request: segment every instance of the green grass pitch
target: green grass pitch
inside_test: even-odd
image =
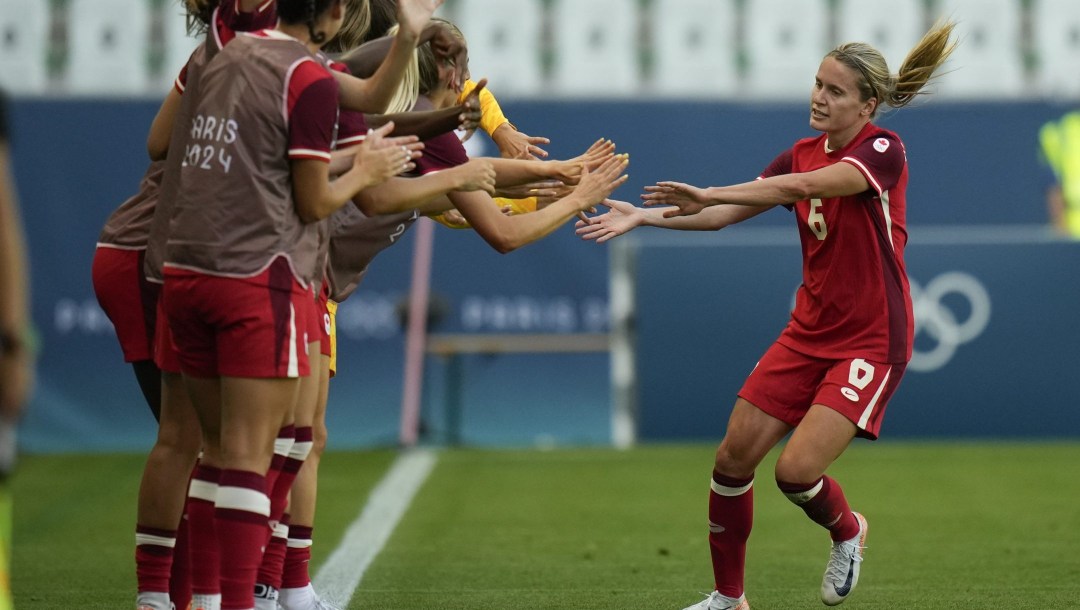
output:
[[[622,452],[609,449],[515,450],[442,450],[435,468],[384,549],[364,577],[349,608],[377,610],[480,610],[514,608],[562,610],[679,610],[712,588],[705,528],[711,445],[662,446]],[[864,609],[1080,608],[1080,443],[868,443],[859,441],[829,471],[844,487],[852,506],[866,515],[870,524],[867,555],[858,589],[843,606]],[[25,459],[14,482],[15,524],[12,581],[18,609],[133,608],[134,595],[133,542],[135,498],[143,456],[32,456]],[[828,550],[828,536],[779,494],[772,482],[772,454],[757,472],[755,525],[748,550],[747,595],[754,610],[823,608],[816,595]],[[318,564],[329,554],[395,456],[391,450],[331,453],[324,458],[313,562]]]

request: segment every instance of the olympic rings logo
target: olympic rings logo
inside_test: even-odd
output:
[[[960,345],[974,340],[987,328],[991,313],[991,302],[988,292],[978,279],[964,272],[954,271],[941,274],[933,279],[923,288],[909,278],[915,321],[916,338],[922,333],[932,339],[934,347],[923,351],[915,348],[907,370],[930,372],[943,368],[954,356]],[[948,304],[966,301],[967,316],[961,320],[965,307],[956,313]]]

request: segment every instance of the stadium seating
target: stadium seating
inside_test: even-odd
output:
[[[149,88],[148,49],[151,18],[149,4],[144,0],[70,0],[68,7],[68,57],[64,81],[69,92],[80,94],[105,95],[145,94]]]
[[[171,86],[179,72],[186,63],[191,53],[199,43],[199,39],[188,35],[187,30],[187,21],[185,12],[178,4],[170,3],[161,8],[161,18],[164,40],[162,61],[156,80],[158,88],[165,92]]]
[[[24,0],[0,0],[0,86],[12,94],[39,94],[44,92],[48,84],[48,68],[47,64],[50,23],[51,16],[48,3],[39,1],[28,2]]]
[[[1021,26],[1020,0],[938,0],[935,7],[935,18],[948,17],[956,20],[959,45],[944,69],[948,76],[940,80],[936,88],[944,98],[967,99],[991,97],[998,98],[1015,98],[1025,92],[1023,58],[1020,42]]]
[[[540,0],[462,0],[455,4],[454,20],[468,40],[471,70],[476,78],[486,77],[490,80],[492,88],[501,95],[522,96],[542,94],[543,82],[541,67],[541,32],[543,17]]]
[[[814,76],[822,58],[830,48],[828,29],[828,0],[756,0],[746,3],[744,26],[748,67],[746,75],[746,90],[754,98],[795,99],[808,97]]]
[[[551,88],[557,95],[597,97],[616,97],[633,95],[639,92],[641,77],[639,66],[639,14],[637,0],[552,0],[554,62]]]
[[[869,43],[882,52],[892,72],[896,73],[907,53],[922,36],[926,30],[923,0],[839,0],[836,9],[837,31],[837,42],[861,41]]]
[[[1063,96],[1080,97],[1080,5],[1074,0],[1034,0],[1032,7],[1032,37],[1037,68],[1036,77],[1039,93],[1053,97]]]
[[[653,3],[650,21],[653,29],[653,93],[673,97],[728,97],[737,93],[738,77],[737,52],[737,16],[734,0],[657,0]]]

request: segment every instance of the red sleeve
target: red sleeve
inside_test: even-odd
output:
[[[454,132],[448,132],[424,141],[424,147],[422,156],[416,160],[416,172],[421,175],[462,165],[470,161],[463,145]]]
[[[311,60],[303,60],[292,72],[289,79],[287,107],[289,131],[289,157],[293,159],[300,158],[320,159],[329,162],[334,136],[335,124],[338,108],[338,90],[337,83],[323,67]]]
[[[906,160],[906,154],[902,143],[896,137],[889,134],[884,134],[875,138],[865,140],[841,160],[855,166],[864,176],[870,185],[879,195],[896,185],[902,173]]]
[[[339,114],[336,147],[341,148],[356,144],[363,141],[369,129],[363,113],[349,110],[341,109]],[[328,65],[332,70],[346,74],[352,74],[345,64],[331,60]]]
[[[793,168],[793,151],[789,149],[783,152],[774,159],[758,177],[760,179],[781,175],[790,174]]]

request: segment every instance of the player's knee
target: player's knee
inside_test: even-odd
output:
[[[808,486],[817,483],[823,475],[818,469],[795,458],[782,454],[775,465],[774,473],[776,482],[782,491],[793,486]]]
[[[722,442],[717,450],[714,465],[715,471],[722,473],[727,476],[737,478],[745,478],[753,476],[755,470],[757,465],[752,459],[738,451],[734,450],[727,443]]]

